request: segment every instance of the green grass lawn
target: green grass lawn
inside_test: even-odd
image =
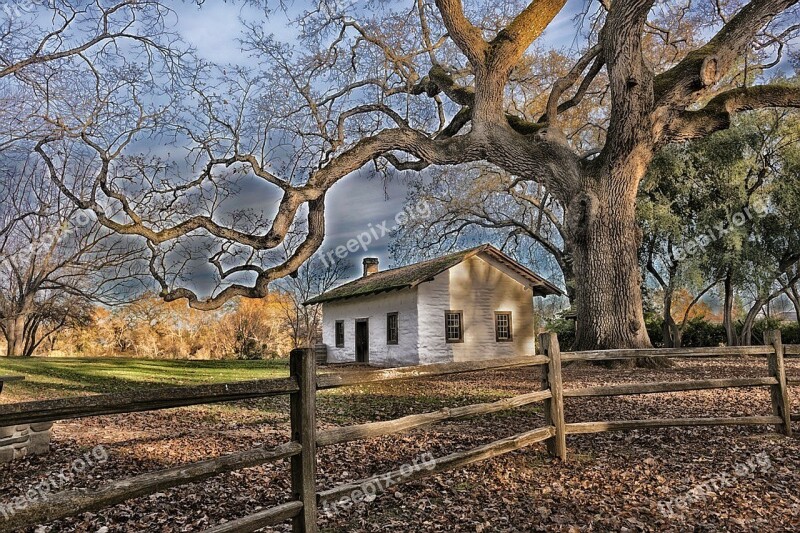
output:
[[[0,403],[81,395],[96,393],[107,393],[154,387],[192,385],[221,382],[244,381],[288,376],[288,360],[242,361],[235,360],[213,361],[169,360],[153,360],[122,358],[42,358],[10,359],[2,357],[0,361],[0,375],[23,375],[26,379],[22,382],[13,382],[6,385],[0,397]]]
[[[0,356],[0,375],[24,375],[25,381],[8,383],[0,396],[0,403],[8,403],[137,390],[146,390],[153,387],[182,386],[276,378],[288,376],[288,360],[243,361],[233,360],[213,361],[159,360],[120,358],[78,358],[40,357],[24,359],[10,359]],[[453,384],[401,381],[340,388],[321,392],[318,398],[319,416],[328,422],[342,425],[378,420],[386,420],[405,415],[478,402],[494,401],[509,395],[508,391],[493,388],[490,383],[474,383],[467,387],[458,376]],[[247,405],[238,403],[203,406],[202,411],[210,416],[225,414],[246,418],[269,416],[285,416],[288,412],[287,397],[263,398]]]
[[[288,376],[288,360],[243,361],[233,360],[214,361],[160,360],[121,358],[76,358],[42,357],[19,359],[0,358],[0,375],[24,375],[25,381],[8,383],[0,396],[0,404],[149,389],[156,387],[181,386],[277,378]],[[321,392],[317,403],[319,419],[341,425],[391,419],[406,415],[479,402],[491,402],[510,395],[508,391],[494,388],[495,382],[479,380],[468,385],[461,380],[476,379],[481,376],[457,376],[448,382],[412,381],[388,382],[334,389]],[[221,417],[262,424],[266,419],[284,419],[288,414],[287,398],[282,396],[245,403],[230,403],[198,406],[195,411],[213,419]],[[531,406],[525,409],[538,410],[540,406]]]

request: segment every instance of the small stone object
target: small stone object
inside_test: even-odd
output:
[[[48,422],[28,425],[22,425],[6,427],[0,427],[0,464],[9,462],[30,455],[39,455],[49,452],[53,423]]]
[[[2,447],[0,450],[0,464],[10,462],[15,459],[14,448]]]

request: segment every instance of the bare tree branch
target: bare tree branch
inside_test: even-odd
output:
[[[764,85],[760,86],[738,88],[723,92],[714,97],[702,108],[696,111],[683,111],[676,116],[663,134],[663,142],[679,142],[704,137],[714,132],[730,127],[734,113],[770,107],[800,107],[800,87],[788,85]]]

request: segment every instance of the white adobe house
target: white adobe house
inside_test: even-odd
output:
[[[399,366],[535,355],[535,339],[533,297],[562,294],[558,288],[490,245],[482,246],[419,263],[379,272],[377,258],[365,258],[363,277],[326,292],[305,304],[323,304],[323,342],[327,347],[328,361],[333,363],[358,362],[379,366]]]

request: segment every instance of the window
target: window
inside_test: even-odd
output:
[[[344,347],[344,321],[336,321],[335,326],[335,343],[337,348],[341,348]]]
[[[512,340],[512,323],[511,312],[495,312],[495,320],[496,342],[508,342]]]
[[[445,316],[445,323],[446,343],[452,343],[463,342],[463,311],[446,311]]]
[[[399,323],[398,318],[399,316],[397,312],[387,313],[387,344],[392,345],[398,344],[399,338]]]

